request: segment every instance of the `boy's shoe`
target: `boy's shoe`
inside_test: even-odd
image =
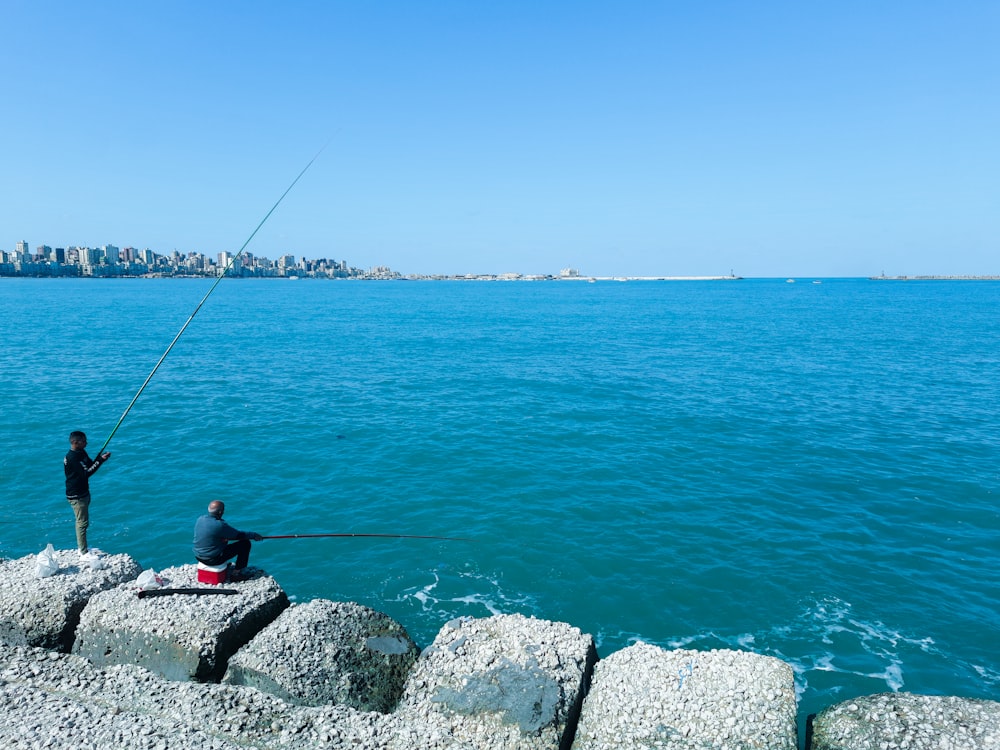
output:
[[[109,566],[101,556],[100,550],[91,549],[81,554],[79,560],[79,566],[81,570],[87,569],[97,571],[105,569]]]
[[[227,581],[238,582],[248,581],[252,576],[245,568],[241,569],[232,568],[227,571]]]

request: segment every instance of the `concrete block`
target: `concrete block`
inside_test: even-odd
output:
[[[740,748],[744,750],[797,750],[795,681],[791,666],[775,658],[741,651],[719,650],[704,652],[685,650],[666,650],[643,642],[614,653],[598,662],[577,729],[573,750],[606,750],[610,748],[661,748],[668,750],[715,748]]]
[[[417,661],[404,687],[404,695],[394,715],[439,728],[443,733],[474,748],[532,750],[570,746],[586,683],[597,657],[593,639],[573,626],[514,615],[500,615],[483,619],[457,620],[446,625]]]
[[[364,711],[390,712],[402,693],[404,681],[420,651],[402,626],[387,615],[355,603],[320,600],[290,607],[230,659],[223,683],[251,686],[280,697],[295,705],[312,706],[340,703]]]
[[[886,748],[905,748],[909,750],[969,750],[981,748],[1000,748],[1000,702],[949,696],[931,696],[906,693],[884,693],[852,699],[830,707],[810,718],[809,739],[812,750],[882,750]]]
[[[289,604],[287,596],[273,578],[258,570],[249,580],[218,586],[198,584],[195,564],[161,570],[167,589],[180,589],[186,592],[166,595],[161,591],[141,598],[135,586],[121,586],[92,597],[82,612],[73,651],[99,666],[115,664],[135,664],[171,680],[218,682],[224,675],[229,658],[278,616]]]
[[[0,563],[0,642],[12,646],[25,645],[66,652],[71,649],[80,615],[91,596],[135,579],[143,569],[129,554],[101,555],[98,563],[99,569],[80,561],[77,550],[56,550],[55,555],[60,570],[49,578],[35,578],[36,554]]]

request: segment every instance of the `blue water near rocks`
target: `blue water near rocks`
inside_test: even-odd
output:
[[[802,716],[849,697],[891,690],[1000,699],[1000,543],[1000,284],[988,282],[902,282],[825,279],[822,284],[761,279],[717,282],[372,282],[224,280],[199,312],[111,440],[112,459],[93,479],[91,544],[110,552],[126,552],[154,570],[189,562],[192,523],[211,498],[225,499],[232,524],[265,534],[384,533],[465,537],[472,541],[369,539],[270,540],[254,545],[252,561],[273,574],[293,599],[353,600],[387,613],[426,646],[449,618],[514,612],[570,623],[593,635],[603,656],[641,639],[668,648],[740,648],[778,657],[794,666]],[[61,462],[71,429],[85,429],[95,454],[173,337],[211,286],[208,280],[1,280],[0,305],[3,454],[0,458],[0,556],[16,557],[74,545],[72,515],[63,495]]]

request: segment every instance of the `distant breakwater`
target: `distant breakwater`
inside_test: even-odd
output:
[[[945,275],[887,276],[883,275],[869,277],[869,280],[880,281],[925,281],[929,280],[952,281],[996,281],[1000,280],[1000,275]]]

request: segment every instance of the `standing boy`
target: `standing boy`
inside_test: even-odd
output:
[[[96,460],[91,460],[85,449],[87,444],[86,435],[80,431],[72,431],[69,436],[71,449],[64,458],[64,468],[66,480],[66,492],[67,500],[74,510],[76,522],[76,535],[81,561],[88,562],[97,558],[96,554],[90,552],[87,543],[87,531],[89,524],[89,506],[90,502],[89,477],[111,456],[110,452],[101,453]]]

